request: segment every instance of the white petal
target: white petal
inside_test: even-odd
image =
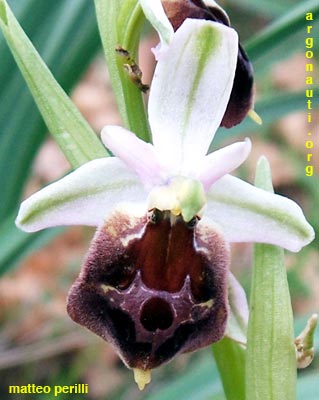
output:
[[[153,144],[160,155],[171,167],[175,166],[176,172],[186,174],[192,162],[195,166],[199,159],[205,155],[224,114],[230,95],[237,61],[238,45],[237,34],[233,29],[211,21],[187,19],[176,32],[168,51],[162,56],[157,65],[151,87],[149,102],[149,119],[153,136]]]
[[[292,251],[297,252],[304,246],[312,241],[314,237],[314,232],[311,226],[307,222],[300,207],[296,203],[289,199],[282,196],[273,194],[258,188],[230,175],[226,175],[214,184],[207,193],[207,209],[204,216],[215,222],[221,227],[226,239],[230,242],[259,242],[277,245]]]
[[[246,336],[247,327],[249,314],[249,310],[245,291],[235,277],[231,272],[229,272],[228,281],[228,296],[230,308],[230,313],[225,335],[233,340],[242,344],[246,344],[247,339]]]
[[[251,149],[251,141],[247,138],[245,141],[232,144],[216,151],[210,154],[203,158],[197,169],[197,177],[202,183],[205,189],[208,190],[210,186],[223,176],[231,172],[239,166],[245,161],[249,154]]]
[[[141,140],[133,133],[119,126],[107,126],[103,128],[101,135],[102,140],[106,147],[110,150],[126,164],[128,168],[136,173],[140,177],[144,184],[150,187],[160,184],[166,179],[166,174],[163,167],[160,164],[155,153],[154,146]]]
[[[81,225],[98,226],[117,204],[123,201],[142,202],[146,201],[147,195],[140,181],[136,175],[128,170],[121,160],[112,157],[93,160],[85,164],[65,177],[37,192],[22,203],[19,212],[16,222],[17,226],[29,233],[53,226],[72,225]]]
[[[170,22],[165,13],[164,9],[162,5],[161,0],[139,0],[145,16],[157,31],[160,37],[161,43],[164,46],[169,44],[174,34],[173,28]]]

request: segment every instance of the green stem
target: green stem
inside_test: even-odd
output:
[[[124,125],[138,136],[146,141],[150,141],[150,132],[144,103],[142,94],[140,90],[129,78],[123,66],[124,62],[122,58],[116,54],[115,48],[119,45],[129,51],[131,57],[137,60],[140,34],[144,21],[144,17],[137,0],[95,0],[95,4],[98,24],[111,81],[121,117]]]
[[[223,385],[224,390],[227,400],[245,400],[245,350],[243,346],[226,337],[212,346],[213,353]]]

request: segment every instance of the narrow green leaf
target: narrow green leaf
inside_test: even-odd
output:
[[[319,4],[317,0],[309,0],[309,1],[300,3],[289,12],[276,21],[250,40],[245,43],[245,48],[251,60],[255,61],[274,47],[287,40],[287,38],[298,30],[304,28],[306,23],[305,14],[312,11],[314,20],[318,19],[319,13]]]
[[[250,305],[250,314],[248,326],[246,365],[246,400],[294,400],[296,396],[296,357],[294,344],[293,323],[292,311],[285,267],[283,250],[275,246],[263,244],[256,244],[255,248]],[[256,186],[273,192],[271,181],[269,165],[264,157],[259,162],[257,167]]]
[[[138,62],[138,48],[140,33],[144,20],[143,14],[137,0],[95,0],[97,19],[109,73],[121,117],[125,126],[140,137],[146,141],[150,141],[150,133],[142,94],[140,90],[130,79],[124,68],[125,61],[121,56],[116,53],[116,48],[120,46],[129,52],[132,59]]]
[[[256,13],[258,13],[260,17],[273,17],[281,14],[285,12],[288,8],[293,6],[297,0],[258,0],[260,1],[252,0],[236,0],[236,6],[235,10],[238,10],[239,6],[242,13],[247,12],[254,13],[256,19]]]
[[[212,346],[214,356],[223,385],[224,390],[227,400],[245,400],[245,350],[243,346],[226,337]]]
[[[24,257],[43,246],[47,242],[62,230],[53,229],[40,232],[30,235],[19,231],[14,224],[17,206],[24,188],[25,181],[29,174],[31,165],[39,147],[46,136],[47,130],[10,52],[1,32],[0,33],[0,51],[1,57],[0,80],[1,93],[0,122],[0,185],[2,189],[1,193],[0,222],[0,235],[2,239],[0,246],[0,267],[1,273],[8,272]],[[11,0],[9,1],[27,33],[65,89],[69,91],[83,73],[97,52],[100,45],[94,10],[94,5],[86,0],[57,0],[48,3],[41,0]]]
[[[33,251],[42,247],[65,229],[62,228],[49,229],[32,234],[28,234],[19,230],[19,229],[14,226],[14,221],[16,217],[16,212],[13,212],[0,224],[0,235],[1,239],[0,244],[0,276],[8,272],[22,260],[33,252]]]
[[[5,0],[2,0],[7,16],[7,24],[0,23],[1,28],[14,57],[28,85],[48,127],[73,167],[76,167],[92,159],[106,156],[106,151],[88,124],[56,81],[51,73],[46,66],[15,18]]]
[[[12,6],[27,33],[44,58],[65,90],[69,91],[85,70],[97,52],[100,45],[93,4],[89,3],[85,0],[58,0],[48,3],[41,0],[29,0],[21,2],[20,0],[11,0]],[[12,56],[1,32],[0,33],[0,51],[1,57],[0,80],[1,93],[0,122],[0,185],[2,189],[1,194],[0,221],[13,209],[17,206],[24,188],[24,183],[30,172],[30,167],[39,147],[46,136],[47,130]]]
[[[4,24],[7,25],[8,23],[6,11],[5,5],[4,4],[2,0],[0,3],[0,17]]]

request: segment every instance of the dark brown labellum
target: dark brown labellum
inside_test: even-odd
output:
[[[121,211],[114,212],[103,227],[97,231],[82,271],[70,291],[68,299],[68,312],[73,320],[84,326],[114,345],[125,364],[131,368],[152,369],[168,361],[178,353],[192,351],[207,345],[218,340],[224,335],[228,313],[227,292],[227,275],[229,260],[228,247],[219,233],[201,222],[190,227],[179,217],[172,216],[168,211],[153,210],[157,217],[151,218],[147,215],[140,217],[133,217],[128,213]]]
[[[226,128],[230,128],[235,125],[239,124],[253,107],[253,68],[245,52],[239,43],[237,64],[233,86],[231,94],[221,125]],[[201,0],[162,0],[163,7],[174,29],[177,30],[186,18],[202,19],[209,20],[230,26],[230,23],[226,13],[216,7],[209,7]]]

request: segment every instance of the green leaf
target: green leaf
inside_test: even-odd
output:
[[[246,400],[294,400],[296,396],[296,357],[294,344],[293,321],[289,290],[284,262],[284,254],[282,249],[271,245],[261,244],[256,244],[255,248],[250,305],[250,314],[248,326],[246,364]],[[273,191],[271,181],[269,165],[264,157],[259,162],[257,167],[256,186],[269,191]]]
[[[146,141],[150,141],[150,133],[145,108],[141,91],[130,79],[124,68],[125,59],[116,53],[116,48],[120,46],[129,52],[132,59],[138,62],[138,47],[141,29],[143,25],[144,19],[143,13],[137,0],[95,0],[96,13],[103,46],[110,77],[121,117],[126,128],[130,130]]]
[[[2,240],[0,254],[0,269],[2,273],[10,270],[25,256],[39,248],[51,238],[58,234],[62,230],[43,231],[32,235],[19,232],[13,223],[17,213],[16,209],[24,189],[24,183],[30,172],[31,165],[39,147],[45,138],[47,132],[40,115],[15,63],[9,51],[2,34],[0,32],[0,49],[1,59],[0,78],[1,96],[0,119],[0,184],[1,188],[0,229]],[[40,0],[11,0],[10,3],[27,33],[65,89],[69,91],[86,69],[88,65],[96,54],[100,45],[93,4],[84,0],[57,0],[53,2],[44,2]]]
[[[8,272],[16,265],[27,256],[31,254],[35,250],[41,248],[57,235],[63,231],[63,228],[50,229],[36,233],[31,235],[21,231],[14,226],[14,222],[16,215],[15,211],[3,221],[0,226],[0,235],[1,239],[0,244],[0,276]]]
[[[319,5],[317,0],[309,0],[309,1],[300,3],[289,12],[269,26],[249,41],[245,43],[245,48],[252,61],[256,61],[260,57],[266,53],[275,46],[278,46],[279,43],[287,41],[287,38],[293,34],[298,30],[305,28],[306,21],[305,18],[306,13],[312,12],[314,20],[318,19],[319,13]]]
[[[7,25],[8,22],[7,17],[6,10],[5,6],[3,2],[0,2],[0,17],[4,24]]]
[[[243,346],[225,337],[220,341],[216,343],[212,346],[214,356],[223,385],[224,390],[227,400],[245,400],[245,350]]]
[[[266,16],[274,17],[283,13],[287,10],[288,7],[292,7],[296,2],[296,0],[258,0],[260,1],[252,0],[236,0],[236,8],[240,7],[240,10],[242,13],[247,12],[252,12],[256,17],[257,12],[261,17]]]
[[[92,159],[106,156],[106,151],[88,124],[57,82],[35,49],[15,18],[5,0],[1,0],[6,12],[7,20],[7,24],[1,22],[0,26],[15,59],[28,85],[48,127],[73,167],[76,167]]]

